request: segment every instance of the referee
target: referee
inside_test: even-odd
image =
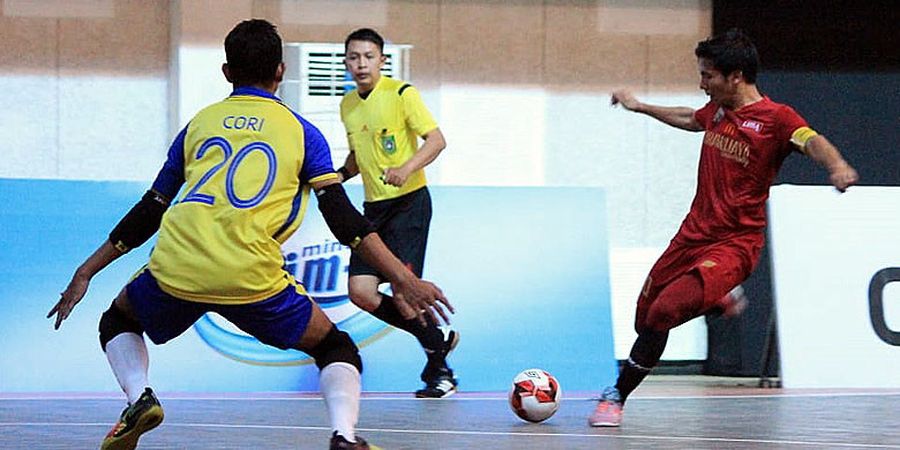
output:
[[[437,158],[446,145],[443,135],[429,111],[423,103],[416,88],[407,83],[380,75],[386,59],[383,53],[384,40],[375,30],[364,28],[352,32],[345,41],[345,64],[358,88],[344,96],[341,105],[341,118],[347,133],[350,151],[345,163],[338,171],[342,182],[361,173],[365,193],[364,216],[372,222],[389,248],[418,276],[422,275],[432,209],[423,168]],[[416,318],[416,312],[377,290],[380,283],[387,281],[385,275],[361,259],[357,252],[352,252],[348,292],[353,303],[385,322],[415,336],[427,354],[427,362],[420,376],[426,387],[415,392],[418,398],[444,398],[456,392],[457,382],[445,358],[456,346],[459,336],[455,329],[444,333],[433,320],[423,326]],[[419,137],[423,138],[422,146],[418,145]]]

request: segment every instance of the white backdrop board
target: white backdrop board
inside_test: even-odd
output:
[[[792,388],[900,387],[900,244],[900,187],[854,187],[842,196],[829,186],[774,186],[769,201],[771,246],[783,385]]]

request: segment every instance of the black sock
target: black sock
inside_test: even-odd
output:
[[[669,332],[646,332],[639,335],[632,348],[629,358],[624,365],[620,373],[615,387],[619,392],[624,403],[628,396],[643,380],[658,363],[665,348]]]
[[[440,357],[441,362],[443,359],[442,353],[444,342],[444,334],[431,319],[426,317],[428,327],[423,327],[419,322],[417,318],[409,319],[404,318],[396,307],[394,300],[391,296],[382,294],[382,300],[380,304],[372,313],[375,317],[395,327],[403,330],[413,335],[427,352],[429,360]]]

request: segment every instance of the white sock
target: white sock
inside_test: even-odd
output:
[[[355,443],[355,427],[358,422],[360,394],[361,389],[360,374],[356,367],[351,364],[343,362],[336,362],[328,365],[320,371],[320,390],[326,403],[330,418],[332,429],[349,441]]]
[[[116,336],[106,344],[106,354],[111,368],[122,389],[126,394],[129,404],[136,402],[148,385],[148,375],[149,360],[147,348],[142,336],[131,332],[126,332]]]

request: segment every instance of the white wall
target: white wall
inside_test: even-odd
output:
[[[158,2],[126,2],[114,0],[5,0],[0,18],[0,86],[1,121],[8,129],[0,143],[0,177],[118,180],[147,180],[154,176],[164,158],[168,139],[168,85],[165,56],[168,43],[167,4]]]
[[[0,75],[0,104],[15,106],[2,119],[10,131],[0,143],[0,177],[13,178],[85,179],[108,180],[148,180],[154,177],[165,157],[165,149],[170,138],[167,117],[167,82],[164,77],[77,76],[55,77],[42,74],[26,75]]]

